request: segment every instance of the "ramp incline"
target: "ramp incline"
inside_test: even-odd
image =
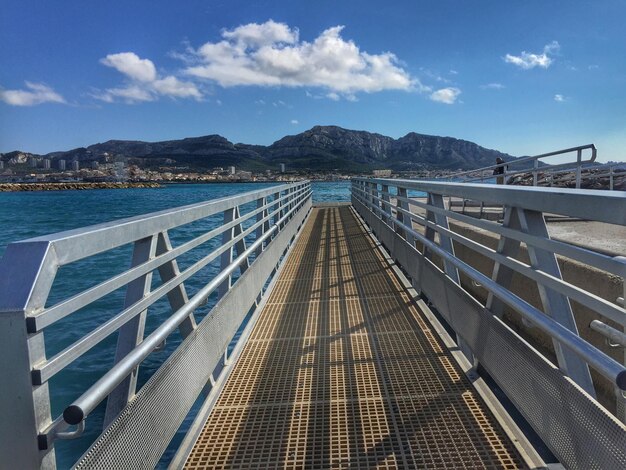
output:
[[[186,463],[186,468],[519,468],[524,466],[516,449],[401,283],[349,206],[313,209],[247,342],[223,388]]]

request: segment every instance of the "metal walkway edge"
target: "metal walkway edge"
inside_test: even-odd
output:
[[[185,464],[187,468],[520,468],[525,464],[511,441],[419,309],[348,206],[314,208],[285,265]]]

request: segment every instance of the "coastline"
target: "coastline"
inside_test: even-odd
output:
[[[0,183],[0,192],[46,191],[82,190],[107,189],[119,189],[142,188],[160,188],[164,185],[154,182],[66,182],[50,183]]]

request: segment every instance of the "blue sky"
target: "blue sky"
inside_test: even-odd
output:
[[[411,131],[462,138],[515,155],[535,154],[595,142],[600,160],[626,160],[626,1],[610,1],[387,1],[246,2],[238,1],[73,1],[53,2],[4,0],[0,20],[0,153],[17,149],[40,153],[83,146],[112,139],[161,140],[219,133],[234,142],[269,144],[287,134],[296,134],[318,124],[366,130],[399,138]]]

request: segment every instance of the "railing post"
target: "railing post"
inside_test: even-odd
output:
[[[491,279],[508,290],[512,280],[514,271],[510,268],[495,261]],[[520,243],[519,241],[501,235],[497,248],[497,253],[510,258],[515,259],[519,253]],[[520,231],[521,227],[517,208],[505,205],[503,225],[504,227]],[[486,308],[501,319],[504,309],[504,303],[494,296],[489,292],[486,303]]]
[[[236,242],[234,246],[232,246],[223,253],[220,258],[220,270],[224,270],[231,264],[235,257],[234,256],[235,250],[238,256],[243,253],[246,249],[245,239],[242,238]],[[225,231],[222,235],[222,246],[242,234],[243,229],[240,222],[233,227]],[[224,211],[224,224],[226,224],[240,218],[239,206],[235,207]],[[232,275],[229,275],[227,280],[222,283],[218,289],[218,298],[222,298],[228,291],[232,285]],[[240,265],[240,274],[242,274],[249,268],[249,262],[246,258]]]
[[[184,283],[181,283],[167,294],[169,302],[173,312],[184,306],[189,301]],[[175,259],[160,266],[158,269],[161,280],[165,283],[179,275],[180,271],[176,260]],[[167,231],[159,233],[157,242],[156,257],[172,250],[172,246]],[[179,329],[181,335],[184,340],[196,327],[196,323],[193,314],[192,314],[180,324]]]
[[[401,198],[408,199],[408,194],[407,189],[399,186],[397,187],[396,210],[396,218],[399,222],[412,228],[412,218],[408,215],[406,215],[397,208],[402,209],[410,212],[410,208],[409,203],[400,199]],[[415,237],[409,233],[401,227],[396,227],[396,233],[400,234],[410,244],[414,247],[415,245]]]
[[[458,269],[453,264],[444,259],[444,271],[451,280],[458,285],[460,285],[460,278]],[[455,254],[453,243],[450,237],[440,232],[439,235],[439,244],[442,249],[454,256]],[[472,351],[469,345],[464,339],[457,335],[456,339],[459,347],[470,362],[473,363],[474,359]],[[445,210],[444,200],[442,194],[430,193],[428,194],[429,204],[439,209]],[[436,225],[444,229],[449,230],[448,218],[445,214],[434,212],[434,221]]]
[[[35,243],[9,245],[0,264],[0,324],[0,372],[2,379],[0,398],[0,465],[18,469],[45,468],[52,469],[56,468],[54,448],[49,447],[45,439],[39,442],[40,434],[51,422],[51,415],[48,382],[34,387],[31,372],[33,365],[46,360],[43,332],[29,333],[26,328],[26,317],[44,307],[57,270],[56,254],[47,242]]]
[[[260,239],[269,227],[269,222],[266,220],[258,226],[256,230],[256,239]],[[265,209],[256,214],[256,222],[258,223],[262,221],[266,218],[268,213],[267,209]],[[265,206],[267,202],[266,196],[261,198],[257,199],[257,210]],[[255,257],[259,256],[263,250],[263,246],[259,246],[255,252]]]
[[[220,272],[230,265],[233,259],[233,247],[231,247],[221,254],[220,259]],[[218,298],[222,298],[227,293],[231,286],[231,276],[229,275],[227,280],[226,280],[218,287]],[[223,216],[223,223],[225,225],[233,221],[235,217],[235,208],[225,209]],[[222,245],[223,245],[229,242],[233,239],[233,228],[230,228],[222,233]]]
[[[580,189],[581,185],[581,176],[582,171],[581,167],[582,155],[582,149],[578,149],[577,154],[577,159],[576,180],[576,189]]]
[[[568,349],[564,347],[557,341],[553,339],[553,343],[559,366],[566,373],[582,388],[595,399],[595,392],[588,366],[584,360]],[[571,331],[578,335],[578,331],[570,303],[569,298],[552,290],[538,283],[540,297],[546,314]],[[561,273],[556,256],[553,252],[537,248],[530,244],[527,246],[532,268],[541,271],[558,279],[562,279]],[[548,239],[549,236],[545,221],[541,212],[517,208],[521,227],[524,232]]]
[[[375,207],[380,208],[380,204],[377,198],[378,196],[378,188],[377,183],[371,183],[370,188],[371,202],[373,207]],[[374,215],[378,217],[377,211],[373,211]]]
[[[426,225],[425,230],[425,238],[433,243],[435,240],[435,235],[436,231],[432,228]],[[426,211],[426,220],[433,223],[436,223],[433,211],[427,208]],[[431,251],[424,245],[422,254],[425,258],[430,259],[431,257]],[[427,193],[426,201],[428,205],[434,205],[431,193]],[[465,199],[464,202],[465,205]]]
[[[143,340],[147,310],[144,310],[119,329],[117,345],[114,361],[114,365],[119,362]],[[125,378],[111,393],[108,397],[103,425],[104,429],[115,419],[135,393],[138,371],[137,367],[131,375]],[[150,292],[152,277],[151,271],[128,284],[123,308],[129,307],[141,299]],[[130,268],[148,261],[155,256],[157,241],[157,234],[135,241]]]
[[[382,201],[383,199],[382,208],[383,212],[386,214],[384,218],[384,222],[389,225],[392,223],[390,222],[391,216],[391,209],[389,193],[389,186],[386,184],[382,184]]]
[[[280,218],[280,202],[278,201],[280,198],[280,192],[278,192],[273,194],[273,201],[274,203],[272,207],[272,212],[274,213],[272,223],[275,225]],[[276,233],[275,232],[272,236],[273,239],[276,235]]]

